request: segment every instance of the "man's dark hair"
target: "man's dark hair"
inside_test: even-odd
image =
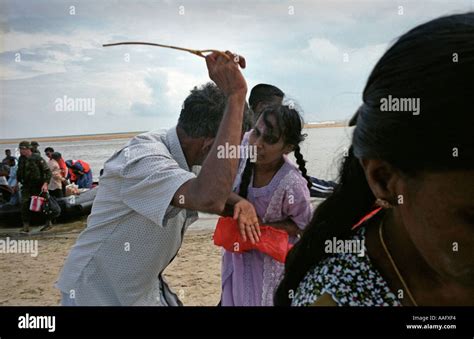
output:
[[[5,154],[11,154],[11,150],[10,149],[6,149],[5,152]]]
[[[178,122],[178,127],[182,128],[187,135],[192,138],[206,137],[215,138],[226,107],[226,95],[214,84],[209,82],[199,87],[194,87],[191,91],[190,95],[185,99]],[[249,125],[249,111],[246,106],[243,122],[243,130],[245,130],[245,124]]]
[[[274,97],[278,97],[283,99],[285,93],[275,86],[267,84],[258,84],[252,88],[249,98],[249,104],[251,108],[255,111],[256,106],[261,102],[272,103],[274,102]]]
[[[52,147],[49,147],[45,148],[44,152],[46,153],[47,152],[54,152],[54,149]]]

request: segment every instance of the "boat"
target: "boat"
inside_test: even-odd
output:
[[[78,195],[73,195],[61,198],[57,198],[56,200],[61,208],[61,214],[56,220],[57,222],[61,222],[80,217],[89,214],[92,208],[93,202],[97,193],[98,187],[93,188],[82,192]],[[21,218],[20,205],[2,204],[4,205],[0,205],[0,227],[17,227],[21,225]],[[32,213],[32,217],[31,224],[34,225],[44,223],[44,216],[40,213]]]

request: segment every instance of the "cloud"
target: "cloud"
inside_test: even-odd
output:
[[[204,60],[193,55],[171,50],[142,46],[101,47],[103,43],[127,40],[150,41],[193,48],[231,49],[247,57],[248,68],[243,71],[250,88],[260,82],[271,83],[280,87],[301,105],[307,121],[347,119],[360,104],[361,93],[371,69],[390,43],[408,29],[429,19],[449,13],[466,11],[472,8],[471,0],[435,0],[414,2],[403,0],[397,2],[369,0],[353,1],[299,1],[295,2],[243,1],[236,2],[194,1],[86,1],[68,3],[61,0],[24,1],[0,0],[0,98],[2,105],[0,112],[1,137],[31,136],[143,130],[171,126],[176,122],[183,101],[192,87],[209,81]],[[59,114],[51,109],[51,101],[64,95],[75,97],[92,97],[96,99],[97,111],[93,116]],[[404,15],[398,15],[398,6],[404,6]],[[71,5],[75,6],[75,16],[68,13]],[[20,63],[15,60],[18,52],[21,57]],[[293,6],[294,14],[290,14],[289,6]],[[184,16],[179,10],[184,5]]]

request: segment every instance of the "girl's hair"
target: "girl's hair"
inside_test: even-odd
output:
[[[308,182],[308,188],[311,188],[311,181],[307,174],[307,171],[305,165],[306,161],[304,159],[300,149],[299,144],[305,139],[306,135],[301,133],[304,125],[302,117],[296,110],[280,104],[274,104],[266,106],[262,111],[261,115],[269,135],[273,136],[276,143],[282,138],[285,145],[294,145],[294,154],[298,165],[302,175]],[[248,158],[244,171],[243,171],[241,183],[239,189],[239,195],[245,198],[247,198],[248,188],[254,168],[254,164]],[[269,116],[273,116],[276,122],[276,126],[273,126],[269,120]]]
[[[382,56],[370,75],[363,93],[363,103],[352,120],[356,126],[348,153],[340,168],[338,184],[332,195],[319,205],[302,237],[289,253],[286,260],[284,277],[275,294],[275,305],[289,305],[293,294],[308,271],[329,255],[324,252],[324,242],[331,238],[346,239],[353,235],[352,226],[373,208],[375,198],[369,187],[359,159],[383,159],[409,177],[423,171],[435,171],[465,169],[472,169],[474,165],[472,127],[472,112],[474,105],[474,13],[439,18],[414,28],[405,34]],[[382,105],[393,98],[408,99],[413,103],[410,111],[390,109]]]

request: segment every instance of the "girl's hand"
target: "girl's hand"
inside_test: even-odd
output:
[[[248,201],[243,199],[234,204],[234,220],[238,220],[238,226],[242,237],[244,241],[247,241],[247,235],[253,245],[260,240],[261,232],[259,226],[259,221],[254,206]]]

